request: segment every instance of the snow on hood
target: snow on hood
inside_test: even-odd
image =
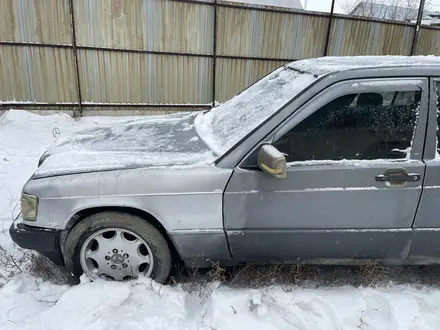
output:
[[[209,164],[215,160],[215,156],[205,143],[199,138],[194,128],[194,119],[197,114],[172,114],[174,115],[154,116],[120,122],[112,125],[104,125],[94,128],[79,131],[57,142],[41,157],[35,177],[42,177],[56,175],[107,170],[148,167],[176,167]]]

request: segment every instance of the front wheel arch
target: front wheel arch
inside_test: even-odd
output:
[[[111,206],[103,206],[101,207],[96,207],[84,209],[79,211],[70,218],[67,224],[65,229],[62,233],[60,239],[60,243],[61,251],[64,253],[63,249],[65,241],[68,235],[72,228],[86,218],[99,213],[108,212],[116,212],[128,214],[137,216],[143,219],[148,222],[152,225],[160,232],[167,242],[171,250],[174,263],[183,263],[178,252],[174,243],[170,236],[158,219],[146,211],[131,207]]]
[[[107,211],[89,216],[74,226],[67,236],[64,246],[64,259],[67,270],[78,278],[84,271],[91,279],[98,279],[97,272],[103,276],[119,280],[136,277],[144,272],[160,283],[164,283],[170,275],[173,265],[173,260],[171,250],[163,235],[151,224],[136,216],[121,212]],[[110,233],[112,237],[106,237],[99,232]],[[86,246],[91,236],[93,240],[90,246]],[[143,246],[145,252],[141,251]],[[142,264],[144,267],[141,271]]]

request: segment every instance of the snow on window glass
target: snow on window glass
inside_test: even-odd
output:
[[[198,133],[203,140],[213,151],[219,155],[223,154],[237,143],[254,129],[260,125],[278,110],[313,82],[317,78],[313,75],[299,72],[292,69],[282,67],[276,70],[224,104],[206,113],[200,115],[196,118],[195,125]]]
[[[276,142],[274,146],[287,155],[288,162],[322,160],[364,160],[387,159],[409,159],[417,121],[421,96],[421,91],[397,92],[351,94],[342,96],[332,101],[309,116]]]

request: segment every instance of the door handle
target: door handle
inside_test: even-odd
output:
[[[376,181],[381,182],[389,182],[390,184],[397,183],[415,182],[420,181],[421,177],[420,174],[416,173],[409,173],[404,169],[400,168],[396,168],[394,169],[390,169],[386,170],[384,174],[378,175],[375,177]]]

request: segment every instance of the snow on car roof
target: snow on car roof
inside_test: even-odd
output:
[[[351,56],[346,57],[324,57],[297,61],[287,64],[289,68],[305,71],[317,75],[322,75],[330,73],[350,70],[354,69],[367,68],[399,67],[406,66],[440,66],[440,57],[436,56],[415,56],[411,57],[407,56]]]

